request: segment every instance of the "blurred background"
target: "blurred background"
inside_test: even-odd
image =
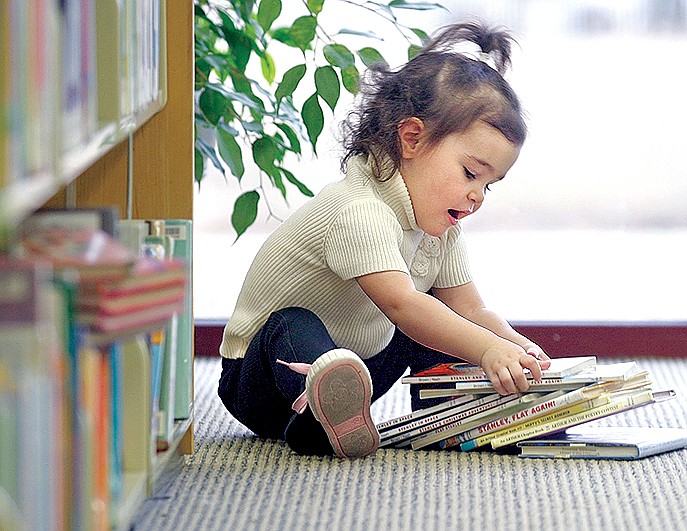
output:
[[[514,49],[513,67],[507,78],[518,93],[527,112],[530,134],[518,161],[505,180],[494,186],[479,214],[465,221],[474,279],[487,304],[513,322],[687,322],[687,260],[684,249],[687,242],[687,66],[687,0],[493,0],[489,2],[448,0],[441,3],[448,9],[413,14],[413,25],[433,30],[451,22],[476,18],[509,28],[520,45]],[[227,182],[219,172],[207,174],[194,199],[195,237],[194,283],[196,319],[223,321],[231,314],[245,273],[258,247],[279,222],[266,211],[260,213],[256,224],[237,241],[229,221],[234,198],[257,183],[256,170],[239,184],[229,176]],[[340,177],[337,145],[332,134],[340,117],[334,116],[318,145],[318,160],[306,155],[297,163],[298,176],[315,191]],[[269,208],[282,219],[306,200],[290,194],[288,205],[276,193]],[[386,56],[402,62],[406,48],[375,27],[385,40],[378,46]],[[365,25],[364,18],[347,23]]]

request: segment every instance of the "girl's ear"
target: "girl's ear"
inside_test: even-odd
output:
[[[401,154],[402,158],[410,159],[415,157],[419,153],[425,132],[425,127],[423,121],[416,117],[412,117],[402,121],[398,127],[398,133],[401,145]]]

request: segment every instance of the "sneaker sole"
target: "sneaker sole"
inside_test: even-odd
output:
[[[378,448],[380,440],[379,434],[370,414],[372,387],[371,379],[367,368],[357,355],[345,349],[335,349],[319,357],[312,366],[305,381],[308,392],[308,402],[315,417],[322,425],[337,456],[348,458],[364,457],[373,453]]]

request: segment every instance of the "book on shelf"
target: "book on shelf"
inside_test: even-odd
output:
[[[174,288],[187,289],[188,268],[186,262],[178,259],[159,260],[148,257],[139,257],[135,261],[130,271],[125,277],[84,285],[81,290],[81,300],[92,301],[106,299],[111,300],[133,296],[153,291]]]
[[[625,381],[638,371],[636,362],[631,361],[596,365],[595,369],[560,378],[554,377],[530,382],[528,391],[544,392],[565,389],[571,390],[591,383],[611,381]],[[419,394],[420,398],[433,398],[451,396],[460,393],[484,394],[496,391],[490,381],[469,381],[451,383],[450,387],[421,388]]]
[[[193,227],[192,220],[180,219],[165,219],[165,235],[174,240],[173,257],[177,260],[182,260],[186,265],[185,271],[186,277],[184,306],[178,315],[175,365],[174,386],[175,393],[174,400],[174,419],[188,419],[191,413],[193,400],[193,395],[191,386],[192,380],[194,346],[193,293]]]
[[[13,501],[29,529],[47,529],[55,519],[65,514],[68,499],[65,489],[65,466],[63,457],[66,412],[62,392],[65,385],[64,349],[65,345],[64,327],[65,301],[60,291],[53,287],[50,270],[46,265],[24,260],[16,260],[0,255],[0,430],[1,436],[0,485]],[[36,499],[43,500],[37,506]]]
[[[83,283],[122,278],[129,275],[136,258],[116,239],[101,230],[83,229],[75,229],[46,226],[25,234],[20,241],[23,256],[34,259],[41,259],[49,261],[55,269],[74,269],[79,273],[80,281]]]
[[[481,367],[462,363],[441,363],[430,368],[402,378],[402,383],[409,384],[420,384],[468,381],[488,381],[484,371]],[[597,368],[596,367],[596,356],[582,356],[578,357],[555,358],[551,359],[549,368],[542,371],[544,378],[562,378]],[[529,372],[527,378],[531,378]]]
[[[521,457],[540,458],[602,459],[635,460],[668,452],[687,448],[687,428],[626,426],[577,426],[558,433],[544,436],[517,443]]]
[[[510,415],[504,416],[444,440],[439,444],[444,449],[460,445],[462,450],[469,450],[489,443],[496,432],[501,433],[506,429],[547,416],[560,415],[558,412],[562,410],[564,415],[570,413],[572,407],[580,408],[578,404],[598,398],[621,389],[628,390],[646,387],[650,385],[647,372],[643,371],[626,381],[620,382],[603,382],[592,384],[568,392],[559,390],[545,395],[543,400],[520,412]]]
[[[61,227],[67,229],[83,229],[100,230],[114,237],[119,237],[119,222],[120,215],[117,207],[77,207],[73,208],[43,207],[33,213],[24,220],[20,229],[22,234],[27,234],[45,227]]]

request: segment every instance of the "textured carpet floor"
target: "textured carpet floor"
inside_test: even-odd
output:
[[[198,358],[195,363],[196,414],[195,419],[196,449],[159,495],[145,503],[137,519],[135,530],[220,530],[307,530],[311,529],[410,530],[422,529],[435,530],[641,530],[658,529],[687,530],[687,449],[632,462],[606,461],[531,460],[488,452],[381,450],[367,459],[351,460],[296,456],[282,442],[257,439],[226,412],[215,393],[221,364],[217,358]],[[608,425],[629,425],[687,427],[687,360],[639,359],[640,367],[650,371],[656,388],[675,388],[678,397],[594,422]],[[410,411],[406,388],[397,384],[388,395],[373,406],[373,416],[378,422]]]

